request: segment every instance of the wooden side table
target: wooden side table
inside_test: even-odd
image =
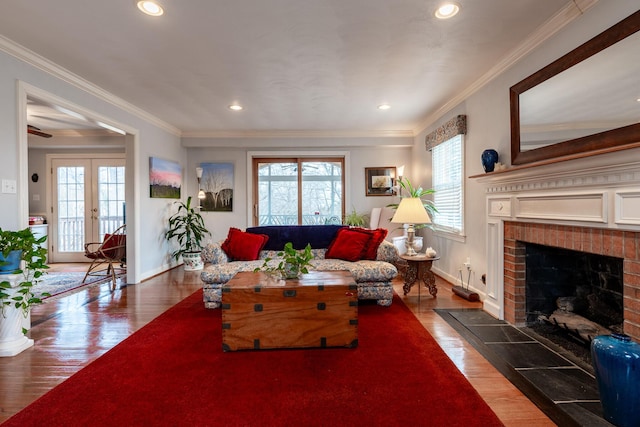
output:
[[[400,255],[400,259],[407,261],[407,267],[404,278],[405,282],[403,286],[404,295],[407,295],[417,280],[422,280],[432,296],[436,298],[437,290],[435,276],[431,270],[433,261],[439,260],[441,257],[429,257],[424,254],[420,254],[415,256]]]

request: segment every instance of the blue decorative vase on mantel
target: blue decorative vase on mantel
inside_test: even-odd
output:
[[[594,338],[591,344],[591,353],[600,395],[605,420],[619,427],[625,427],[640,426],[640,344],[633,342],[628,335],[614,333],[610,335],[601,335]]]
[[[481,159],[483,167],[485,172],[494,172],[495,163],[499,161],[499,156],[496,150],[492,149],[487,149],[482,152]]]

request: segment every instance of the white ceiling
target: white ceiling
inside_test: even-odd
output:
[[[440,0],[245,0],[224,1],[204,0],[161,0],[166,13],[157,19],[138,12],[134,0],[89,1],[85,0],[3,0],[0,15],[0,34],[63,67],[90,82],[181,130],[184,135],[213,135],[217,133],[290,131],[309,132],[419,132],[426,119],[462,91],[473,85],[528,38],[536,30],[562,9],[576,7],[573,0],[457,0],[462,9],[457,17],[441,22],[432,15]],[[55,123],[68,118],[45,121],[32,118],[29,123],[48,130],[73,125]],[[237,102],[246,108],[240,112],[230,111],[227,106]],[[383,112],[375,108],[382,103],[390,103],[391,109]],[[34,116],[46,116],[46,109],[37,111]]]

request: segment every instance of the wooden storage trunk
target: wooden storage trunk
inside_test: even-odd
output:
[[[298,280],[271,280],[263,272],[239,272],[222,289],[222,342],[224,351],[231,351],[247,349],[299,348],[316,347],[357,347],[358,299],[356,282],[348,271],[313,271]]]

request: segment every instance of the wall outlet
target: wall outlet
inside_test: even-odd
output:
[[[471,270],[471,266],[470,257],[467,257],[466,262],[465,261],[464,265],[467,270]]]

